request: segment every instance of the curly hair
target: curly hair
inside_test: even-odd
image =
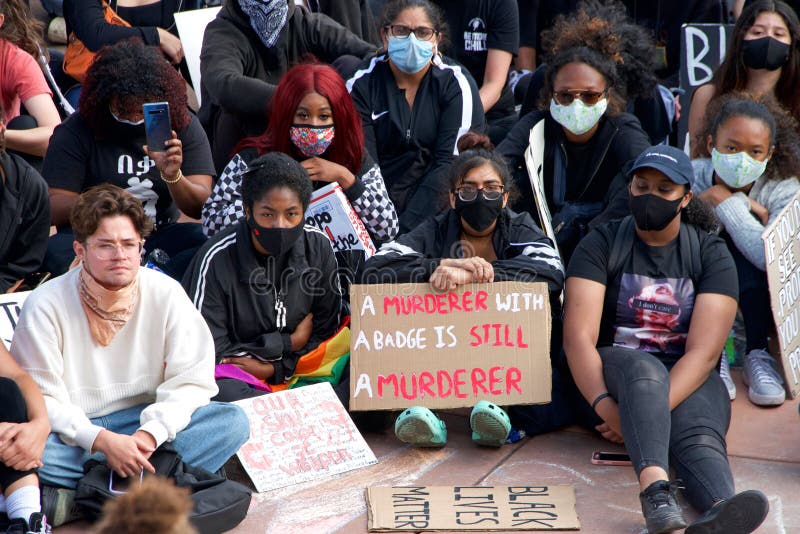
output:
[[[109,499],[103,507],[103,519],[91,530],[95,534],[139,534],[144,532],[166,534],[197,534],[196,530],[189,522],[188,517],[193,505],[186,488],[178,488],[169,480],[154,476],[145,478],[142,483],[116,499]]]
[[[692,158],[705,158],[710,157],[707,145],[708,136],[715,140],[718,129],[731,118],[741,116],[762,121],[771,131],[771,142],[776,148],[767,164],[764,176],[766,180],[779,180],[800,175],[800,123],[771,95],[756,96],[745,92],[731,92],[715,98],[708,105],[701,130],[695,137],[695,148],[692,154]]]
[[[313,190],[310,178],[307,172],[296,160],[281,152],[270,152],[252,161],[249,170],[242,175],[241,194],[244,207],[251,211],[255,203],[263,198],[270,191],[275,188],[285,187],[295,192],[300,200],[304,211],[308,208]]]
[[[685,208],[681,212],[682,222],[694,225],[707,232],[716,232],[719,227],[720,223],[712,206],[698,197],[694,195]]]
[[[115,101],[119,110],[126,114],[141,112],[143,103],[165,101],[169,103],[171,124],[172,128],[180,133],[192,122],[188,110],[185,83],[179,72],[173,68],[157,47],[146,46],[140,39],[132,38],[100,49],[88,70],[79,101],[79,113],[96,137],[100,138],[113,129],[114,120],[108,107]]]
[[[17,46],[32,56],[38,59],[42,52],[46,53],[46,48],[43,44],[43,34],[44,24],[39,21],[32,15],[28,6],[23,0],[0,0],[0,14],[5,15],[5,20],[0,29],[0,38]]]
[[[539,109],[548,109],[553,96],[555,79],[560,69],[571,63],[584,63],[600,73],[604,78],[606,83],[608,106],[607,114],[611,115],[624,109],[622,100],[616,91],[619,79],[616,65],[613,60],[590,48],[582,46],[560,50],[546,65],[545,80],[539,99]]]
[[[87,238],[94,234],[99,226],[102,219],[115,216],[128,216],[136,231],[143,239],[147,237],[152,229],[152,220],[145,214],[141,202],[131,193],[111,184],[103,184],[91,188],[79,195],[70,215],[70,223],[76,241],[85,243]]]
[[[792,7],[779,0],[759,0],[745,7],[734,27],[731,40],[723,61],[716,70],[711,81],[715,90],[715,95],[723,95],[730,92],[746,90],[747,82],[747,68],[744,63],[742,50],[744,37],[754,24],[758,16],[763,13],[776,13],[783,19],[791,35],[792,44],[787,62],[782,68],[780,77],[774,90],[777,100],[796,117],[800,117],[800,92],[796,88],[796,82],[800,74],[800,51],[798,47],[800,40],[800,20]]]
[[[644,28],[634,23],[627,14],[625,6],[616,0],[584,0],[578,4],[577,10],[567,15],[559,15],[550,28],[542,32],[542,46],[547,63],[562,51],[570,48],[585,47],[592,49],[609,58],[616,64],[619,81],[615,88],[623,100],[651,96],[657,81],[655,70],[655,47],[652,35]]]
[[[346,88],[344,80],[331,66],[320,63],[303,63],[289,69],[281,78],[270,104],[271,110],[267,129],[261,136],[244,139],[232,152],[236,153],[245,148],[253,147],[259,155],[273,151],[277,151],[292,155],[299,160],[306,159],[293,144],[290,139],[289,131],[299,104],[306,95],[315,92],[326,98],[331,106],[334,124],[336,128],[332,143],[321,157],[343,166],[356,175],[361,168],[364,148],[363,133],[360,117]]]

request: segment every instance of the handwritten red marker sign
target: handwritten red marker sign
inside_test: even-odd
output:
[[[437,408],[469,407],[481,400],[488,400],[500,405],[545,403],[550,401],[551,373],[549,353],[550,337],[550,310],[546,283],[497,282],[488,284],[469,284],[451,292],[437,292],[428,284],[351,285],[351,410],[399,409],[415,405]]]

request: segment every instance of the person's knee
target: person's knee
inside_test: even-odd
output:
[[[669,380],[669,374],[665,366],[654,357],[645,354],[645,357],[632,359],[625,368],[625,373],[629,382],[644,381],[668,384]]]
[[[28,130],[33,129],[38,127],[38,123],[34,117],[30,115],[22,114],[10,120],[6,126],[8,130]]]
[[[217,417],[228,430],[227,440],[235,445],[235,451],[248,440],[250,436],[250,424],[247,416],[243,409],[234,404],[214,402],[210,404],[214,406],[218,409]]]

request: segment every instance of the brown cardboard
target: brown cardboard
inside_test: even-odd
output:
[[[800,305],[800,229],[800,191],[779,214],[762,235],[764,243],[770,296],[773,315],[777,329],[785,384],[792,399],[800,393]]]
[[[450,292],[437,292],[428,284],[351,285],[351,410],[400,409],[416,405],[442,409],[473,406],[478,400],[488,400],[499,405],[549,403],[551,394],[550,341],[550,310],[546,283],[497,282],[486,284],[468,284]]]
[[[494,487],[486,486],[451,486],[373,487],[367,488],[368,528],[370,532],[401,531],[487,531],[580,530],[580,524],[575,507],[575,493],[572,485],[541,486],[525,486]]]

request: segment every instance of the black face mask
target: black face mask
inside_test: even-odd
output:
[[[456,194],[455,203],[455,212],[461,218],[473,229],[479,233],[489,228],[497,219],[502,209],[503,198],[501,197],[495,200],[486,200],[480,192],[474,201],[463,201]]]
[[[279,257],[288,252],[296,241],[299,239],[303,231],[303,224],[288,228],[269,228],[258,225],[255,221],[253,217],[248,217],[247,222],[258,243],[272,256]]]
[[[631,212],[639,229],[645,231],[659,231],[664,229],[678,214],[678,209],[683,197],[672,201],[667,200],[657,195],[651,194],[643,194],[637,196],[631,195],[629,204]]]
[[[756,39],[742,41],[743,62],[748,68],[755,69],[765,69],[771,71],[777,70],[786,64],[788,60],[790,49],[790,45],[779,41],[772,37],[764,37]]]

